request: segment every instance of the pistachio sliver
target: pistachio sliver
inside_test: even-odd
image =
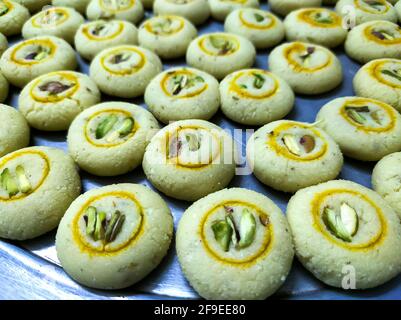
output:
[[[401,81],[401,69],[396,72],[389,70],[382,70],[381,73],[388,76],[392,77],[398,80],[399,81]]]
[[[369,112],[369,108],[365,109],[364,107],[346,107],[345,109],[348,116],[354,121],[359,124],[363,124],[368,120],[360,113],[363,112]]]
[[[259,220],[262,225],[266,227],[270,222],[269,218],[266,214],[262,213],[259,217]]]
[[[192,151],[196,151],[200,149],[200,143],[199,139],[197,135],[192,133],[189,133],[185,135],[185,138],[188,144],[189,150]]]
[[[229,248],[230,242],[232,238],[233,229],[232,228],[226,221],[222,220],[213,223],[212,227],[211,227],[214,234],[215,239],[223,250],[227,252]]]
[[[19,188],[22,193],[27,193],[31,191],[32,189],[31,183],[29,181],[25,172],[25,169],[20,165],[19,164],[16,168],[16,173],[19,185]]]
[[[238,244],[239,235],[237,229],[235,225],[235,223],[231,214],[230,214],[226,216],[226,221],[230,227],[231,227],[233,231],[232,233],[231,240],[234,246],[237,246]]]
[[[327,206],[324,210],[323,215],[323,219],[326,225],[326,226],[333,235],[338,238],[347,242],[351,242],[352,240],[351,236],[345,228],[340,216],[336,214],[336,212],[328,207]]]
[[[261,89],[263,86],[265,82],[265,78],[261,75],[257,73],[253,73],[254,79],[253,86],[258,89]]]
[[[118,211],[114,212],[108,225],[106,229],[105,236],[105,243],[109,243],[115,240],[116,237],[121,230],[123,224],[125,220],[125,215],[122,215],[120,211],[116,210]]]
[[[11,197],[15,195],[19,192],[19,189],[17,184],[14,178],[11,174],[10,170],[7,168],[3,170],[3,171],[1,174],[1,178],[2,186],[7,192],[10,197]]]
[[[353,236],[355,235],[358,229],[359,221],[357,213],[353,208],[346,203],[345,202],[341,204],[340,210],[340,214],[341,220],[345,228],[350,235]]]
[[[254,17],[257,22],[261,22],[265,19],[264,16],[258,13],[254,13]]]
[[[34,60],[40,61],[41,60],[42,60],[48,56],[48,52],[42,51],[38,53],[34,58]]]
[[[300,156],[301,152],[300,148],[293,134],[285,134],[282,139],[283,142],[286,147],[289,151],[291,153],[295,155]]]
[[[240,248],[245,248],[249,246],[253,243],[255,237],[256,231],[256,221],[253,215],[248,209],[244,209],[242,213],[240,224],[240,240],[238,244],[239,249]]]
[[[382,120],[380,116],[380,110],[375,110],[377,111],[372,112],[370,115],[373,120],[378,124],[380,125],[382,124]]]
[[[89,236],[93,236],[95,231],[97,216],[97,212],[96,208],[91,206],[92,207],[88,207],[85,213],[87,223],[86,226],[86,234]]]
[[[116,115],[112,114],[108,116],[102,121],[101,121],[96,130],[96,139],[101,139],[103,138],[108,134],[115,124],[117,122],[118,118]]]
[[[102,240],[103,240],[105,235],[104,236],[105,231],[104,229],[104,225],[106,218],[106,213],[104,212],[99,212],[97,215],[95,227],[94,235],[93,237],[95,241]]]

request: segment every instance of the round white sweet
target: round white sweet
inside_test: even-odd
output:
[[[186,210],[181,219],[178,226],[176,239],[177,253],[181,267],[186,277],[197,292],[204,298],[216,300],[264,299],[276,292],[284,282],[290,270],[294,254],[292,241],[287,220],[281,211],[270,199],[263,195],[250,190],[239,188],[220,190],[196,202]],[[226,243],[219,242],[213,230],[218,224],[228,226],[227,219],[231,220],[233,228],[243,228],[241,221],[247,218],[254,222],[254,237],[249,239],[246,247],[243,240],[236,245],[230,240],[226,249]]]
[[[35,238],[55,228],[71,203],[80,193],[81,183],[76,167],[72,159],[60,149],[45,147],[29,147],[10,153],[0,159],[0,173],[2,182],[0,186],[0,238],[23,240]]]
[[[74,280],[88,287],[100,289],[119,289],[131,286],[147,276],[161,261],[168,251],[173,235],[173,219],[169,208],[160,196],[151,190],[141,185],[133,184],[116,184],[88,191],[71,204],[61,222],[56,235],[56,245],[57,255],[63,268]],[[96,217],[96,222],[105,215],[106,225],[97,229],[104,231],[87,235],[89,219],[87,214],[88,207]],[[107,228],[113,228],[114,232],[108,232]]]
[[[359,160],[368,161],[376,161],[389,154],[401,150],[401,115],[393,108],[389,105],[379,101],[366,98],[356,97],[345,97],[335,99],[322,107],[317,116],[318,126],[325,130],[339,145],[343,153],[348,156]]]
[[[154,15],[174,15],[183,16],[194,24],[197,25],[204,23],[208,19],[210,15],[210,8],[207,0],[155,0],[153,5]]]
[[[136,45],[138,42],[137,28],[132,23],[122,20],[112,20],[108,21],[104,20],[98,20],[82,24],[79,28],[75,36],[75,46],[80,55],[87,60],[91,60],[100,52],[105,49],[121,45]]]
[[[92,0],[87,7],[86,14],[89,20],[110,19],[126,20],[134,24],[140,22],[144,15],[144,9],[142,4],[140,0]]]
[[[284,25],[279,18],[269,12],[263,10],[251,8],[246,8],[244,9],[237,9],[230,13],[227,17],[224,24],[224,30],[227,32],[236,34],[244,37],[251,41],[257,49],[261,49],[275,46],[276,45],[281,42],[285,35]]]
[[[211,10],[211,14],[213,18],[217,20],[224,21],[227,16],[233,11],[237,9],[244,8],[259,8],[259,0],[209,0],[208,2]]]
[[[401,29],[397,24],[387,21],[370,21],[357,26],[349,32],[345,44],[345,50],[348,55],[355,60],[362,63],[365,63],[374,59],[385,58],[392,58],[401,59]]]
[[[401,182],[400,178],[401,174],[401,152],[397,152],[386,156],[379,161],[374,168],[372,175],[372,185],[374,190],[380,194],[383,198],[393,209],[399,216],[401,219]]]
[[[192,41],[187,50],[186,59],[188,65],[205,71],[216,77],[217,79],[221,79],[230,73],[237,70],[250,67],[253,65],[256,57],[256,50],[252,43],[247,39],[241,36],[225,33],[210,33],[199,37]]]
[[[143,163],[143,169],[147,178],[158,190],[171,197],[182,200],[195,201],[208,194],[224,188],[229,184],[235,173],[235,147],[231,136],[215,124],[202,120],[182,120],[170,124],[158,132],[152,139],[145,152]]]
[[[70,43],[72,43],[76,32],[81,24],[84,23],[84,17],[72,8],[64,7],[50,7],[50,8],[40,12],[30,18],[24,25],[22,29],[22,34],[25,39],[46,35],[58,37],[63,39]]]
[[[285,16],[290,12],[301,8],[316,7],[320,7],[322,3],[322,0],[269,0],[269,4],[272,11],[277,13],[283,16]]]
[[[327,133],[311,124],[285,120],[281,120],[267,124],[255,132],[248,142],[247,147],[247,157],[256,177],[263,183],[277,190],[288,192],[294,192],[300,189],[336,178],[342,169],[343,163],[343,157],[339,147],[335,142]]]
[[[399,22],[401,22],[401,3],[399,0],[395,5],[395,10],[396,10]]]
[[[29,11],[21,5],[13,1],[6,0],[2,0],[0,4],[0,32],[6,36],[10,36],[19,34],[24,24],[30,17]]]
[[[331,10],[323,8],[308,8],[304,9],[299,9],[290,13],[285,19],[284,22],[286,32],[286,36],[288,40],[292,41],[296,40],[319,44],[328,47],[336,47],[340,45],[345,41],[347,34],[347,30],[342,25],[342,17],[335,12]]]
[[[26,40],[18,43],[6,50],[0,59],[0,69],[9,82],[18,87],[22,87],[35,78],[39,76],[53,71],[66,70],[75,70],[77,63],[75,52],[71,46],[64,40],[53,36],[42,36]]]
[[[184,56],[190,43],[197,35],[197,31],[193,24],[188,20],[180,16],[164,15],[158,15],[147,20],[139,27],[138,39],[140,46],[150,49],[163,59],[172,59]]]
[[[48,131],[56,131],[67,130],[75,117],[85,109],[99,102],[101,98],[100,93],[96,85],[87,75],[71,71],[59,71],[46,74],[36,78],[26,85],[20,94],[18,103],[19,109],[25,117],[30,125],[36,129]]]
[[[52,0],[52,5],[57,6],[70,7],[74,9],[82,14],[84,14],[86,13],[86,9],[88,5],[91,0]]]
[[[338,86],[342,81],[343,75],[341,63],[337,57],[327,48],[317,45],[300,42],[289,42],[281,45],[275,48],[271,53],[269,57],[269,69],[274,73],[282,77],[292,88],[296,93],[307,94],[311,95],[323,93],[331,90]]]
[[[95,175],[102,176],[114,176],[126,173],[132,170],[141,164],[146,146],[159,127],[155,118],[146,110],[136,105],[122,102],[109,102],[99,104],[83,111],[72,123],[67,136],[69,152],[80,168]]]
[[[0,119],[2,119],[2,124],[0,128],[0,157],[2,157],[8,153],[15,151],[28,146],[30,139],[30,130],[28,125],[25,119],[20,112],[19,112],[14,108],[0,103]]]
[[[352,14],[350,22],[354,23],[359,24],[370,21],[383,20],[390,21],[396,23],[397,21],[397,14],[394,8],[388,1],[384,0],[371,1],[367,0],[339,0],[336,5],[335,9],[341,16],[346,17]]]
[[[126,98],[131,98],[143,95],[146,87],[153,77],[162,71],[162,64],[158,56],[151,51],[147,49],[135,46],[124,45],[106,49],[99,53],[93,60],[90,66],[90,75],[101,91],[109,95]]]
[[[263,125],[272,121],[280,119],[287,115],[293,108],[295,97],[293,92],[289,85],[283,80],[275,75],[267,71],[259,69],[245,69],[233,73],[227,76],[220,84],[221,108],[224,114],[232,120],[245,125]]]
[[[32,13],[33,13],[37,12],[41,10],[45,7],[49,5],[51,5],[51,0],[12,0],[14,1],[25,7]]]
[[[4,102],[7,98],[9,93],[9,85],[7,79],[3,76],[1,72],[0,73],[0,103]]]
[[[147,87],[144,95],[145,101],[149,109],[156,118],[162,122],[167,124],[171,121],[190,119],[198,119],[209,120],[217,111],[220,105],[219,83],[214,77],[202,71],[196,69],[184,67],[176,67],[178,68],[169,69],[161,73],[154,78]]]
[[[347,288],[360,289],[372,288],[387,282],[401,272],[401,251],[393,249],[401,246],[401,225],[396,214],[378,194],[367,188],[350,181],[336,180],[301,190],[290,199],[287,209],[287,216],[293,235],[296,255],[301,262],[314,276],[330,286],[344,288],[344,283]],[[334,212],[336,219],[342,221],[340,213],[345,217],[346,208],[357,217],[358,226],[355,234],[345,241],[334,234],[326,222],[326,211]],[[351,225],[348,230],[352,230]]]
[[[372,61],[361,67],[355,76],[353,81],[353,85],[356,95],[369,98],[380,100],[389,104],[401,112],[401,61],[397,59],[378,59]]]

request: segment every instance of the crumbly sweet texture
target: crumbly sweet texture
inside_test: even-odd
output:
[[[257,0],[246,0],[242,2],[229,1],[215,0],[209,0],[209,5],[211,10],[211,14],[213,18],[220,21],[224,21],[227,16],[233,11],[240,8],[259,8],[259,1]]]
[[[234,157],[235,149],[231,136],[219,127],[212,123],[202,120],[181,120],[170,124],[158,132],[152,139],[146,149],[142,165],[145,174],[148,179],[158,190],[171,197],[182,200],[191,201],[195,201],[208,194],[222,189],[226,187],[234,176],[236,167]],[[177,130],[185,127],[198,127],[207,130],[217,137],[220,145],[217,152],[219,156],[212,161],[202,162],[200,167],[191,168],[182,166],[176,161],[172,162],[168,161],[168,150],[174,140],[166,137],[168,132],[173,133]],[[199,152],[203,151],[203,155],[210,156],[209,145],[205,141],[205,145]],[[165,147],[169,144],[169,148]],[[199,159],[196,155],[195,159]]]
[[[51,0],[12,0],[14,1],[25,7],[32,13],[34,13],[40,11],[44,7],[51,4]]]
[[[256,131],[247,144],[247,156],[256,177],[263,183],[277,190],[288,192],[295,192],[300,189],[319,183],[334,179],[339,175],[343,165],[343,157],[339,147],[336,143],[327,133],[320,129],[311,126],[314,132],[307,128],[299,127],[299,125],[309,125],[304,123],[293,122],[286,120],[280,120],[268,124]],[[306,135],[314,137],[316,150],[312,149],[311,154],[323,150],[322,155],[316,157],[310,160],[307,159],[308,153],[299,157],[289,157],[282,151],[274,149],[275,148],[267,143],[271,134],[280,126],[284,124],[290,125],[293,123],[295,129],[289,128],[281,133],[282,137],[288,133],[299,135],[299,137]],[[316,132],[320,137],[316,136]]]
[[[292,11],[300,8],[313,7],[320,7],[322,3],[322,0],[270,0],[269,3],[272,11],[277,13],[283,16],[285,16]]]
[[[96,85],[87,75],[76,72],[68,71],[64,71],[54,73],[46,74],[31,81],[21,92],[18,103],[19,109],[25,117],[30,125],[37,129],[47,131],[56,131],[67,130],[75,117],[85,109],[90,107],[100,102],[101,96],[99,90]],[[79,88],[75,90],[74,87],[66,90],[74,90],[73,94],[59,100],[52,102],[51,92],[47,98],[41,99],[37,99],[34,94],[37,91],[43,92],[44,88],[41,86],[45,86],[54,81],[65,81],[63,77],[73,76],[78,81],[73,85]]]
[[[168,251],[173,235],[173,219],[169,208],[162,198],[156,193],[142,185],[130,184],[116,184],[88,191],[76,199],[68,209],[61,222],[56,235],[56,247],[58,257],[65,271],[78,282],[91,288],[106,289],[119,289],[131,286],[147,276],[161,261]],[[135,240],[122,249],[112,253],[92,253],[82,249],[83,245],[73,234],[73,221],[88,199],[112,192],[126,192],[134,196],[142,208],[144,222],[142,230]]]
[[[112,2],[103,0],[92,0],[87,7],[86,11],[86,15],[89,20],[96,20],[103,19],[107,20],[112,19],[125,20],[130,22],[136,24],[141,21],[144,15],[144,9],[142,4],[140,0],[133,0],[130,6],[124,7],[118,10],[113,9]],[[118,0],[116,1],[122,1]]]
[[[45,147],[29,147],[15,152],[19,153],[33,151],[38,151],[44,153],[48,159],[49,163],[49,173],[41,185],[33,192],[20,199],[9,201],[0,200],[0,237],[8,239],[21,240],[31,239],[39,236],[57,227],[63,215],[73,200],[80,194],[81,188],[81,182],[74,161],[60,149]],[[43,168],[35,168],[33,162],[27,162],[22,164],[30,168],[29,172],[33,173],[38,170],[43,170]],[[14,153],[11,153],[0,159],[1,163],[12,157]]]
[[[264,299],[276,292],[284,282],[290,270],[294,253],[290,230],[286,219],[279,208],[270,199],[263,195],[250,190],[239,188],[221,190],[199,200],[190,206],[182,216],[178,226],[176,238],[176,245],[179,262],[186,277],[195,290],[203,297],[207,299],[226,299],[230,300],[245,299]],[[271,237],[273,242],[270,246],[269,252],[251,263],[237,265],[220,261],[206,250],[199,231],[203,217],[215,206],[230,200],[245,202],[263,209],[268,216],[273,231]]]
[[[23,38],[27,39],[39,36],[43,36],[46,35],[58,37],[63,39],[70,43],[73,43],[75,34],[78,29],[80,25],[84,23],[84,17],[74,9],[66,7],[52,7],[46,11],[42,11],[31,17],[24,25],[22,29],[22,34]],[[49,16],[57,14],[58,12],[62,13],[66,16],[66,20],[59,23],[52,24],[51,22],[40,24],[40,20],[47,15]]]
[[[9,85],[7,79],[3,76],[1,72],[0,73],[0,103],[4,102],[7,99],[9,91]]]
[[[141,164],[146,147],[152,137],[157,131],[159,127],[157,121],[150,112],[136,105],[122,102],[109,102],[107,103],[102,103],[85,110],[74,120],[69,130],[67,138],[69,153],[80,167],[84,170],[98,176],[114,176],[128,172]],[[113,146],[97,146],[89,141],[86,136],[86,127],[89,119],[95,114],[108,110],[117,110],[127,112],[134,120],[138,128],[133,136],[123,143]]]
[[[400,60],[392,59],[377,59],[370,62],[361,67],[354,77],[353,81],[353,85],[355,92],[359,96],[379,100],[388,103],[399,111],[401,111],[401,81],[398,81],[399,85],[390,85],[382,81],[379,81],[375,75],[371,71],[374,66],[378,63],[391,63],[398,64]],[[395,81],[394,84],[398,84]]]
[[[57,6],[61,6],[70,7],[74,9],[82,14],[84,14],[88,5],[91,0],[52,0],[52,5]]]
[[[53,36],[40,36],[16,44],[5,51],[0,60],[0,70],[10,83],[18,87],[22,87],[38,76],[54,71],[65,70],[73,70],[78,66],[74,49],[64,40]],[[13,60],[12,56],[14,52],[19,46],[23,45],[27,41],[47,41],[53,45],[55,49],[51,56],[44,59],[33,64],[22,64],[17,61]]]
[[[355,284],[357,289],[363,289],[375,287],[384,283],[395,277],[401,270],[401,252],[393,249],[401,246],[401,226],[399,222],[399,218],[386,202],[374,191],[350,181],[336,180],[300,190],[290,199],[287,210],[287,216],[293,235],[296,255],[303,265],[316,277],[328,285],[341,288],[344,277],[344,270],[348,273],[348,267],[354,268]],[[373,247],[358,250],[349,248],[346,243],[328,233],[324,234],[314,227],[314,220],[311,206],[314,198],[317,194],[331,189],[344,189],[354,191],[367,197],[381,210],[383,218],[386,224],[386,231],[383,239]],[[378,222],[377,217],[367,224],[364,220],[365,211],[358,210],[360,221],[363,225],[359,230],[360,236],[369,236],[369,228],[378,228]],[[356,196],[348,197],[358,209],[366,201]],[[365,232],[361,232],[365,226]],[[338,241],[344,246],[338,245]]]
[[[343,77],[342,66],[339,60],[331,51],[324,47],[300,42],[291,42],[282,44],[274,49],[269,56],[269,69],[274,73],[282,77],[291,87],[297,93],[312,95],[328,92],[341,84]],[[296,66],[290,63],[285,53],[288,48],[295,45],[305,47],[305,53],[299,52],[299,59],[302,59],[304,54],[308,54],[307,52],[308,48],[314,48],[310,60],[312,64],[320,65],[323,64],[324,66],[316,70],[313,68],[300,66],[301,61],[295,62]],[[316,54],[318,51],[319,55]]]
[[[182,23],[182,27],[178,31],[164,34],[162,29],[161,33],[157,31],[153,32],[149,31],[146,26],[154,21],[161,20],[163,16],[157,16],[143,22],[139,28],[138,37],[139,45],[156,53],[161,59],[172,59],[184,56],[190,43],[197,35],[197,30],[193,24],[188,20],[184,18],[176,16],[164,16],[167,21],[173,20],[176,24]]]
[[[278,120],[285,117],[292,109],[294,105],[295,96],[290,86],[284,80],[277,76],[259,69],[245,69],[233,73],[224,78],[220,85],[221,105],[221,109],[226,116],[232,120],[245,125],[263,125],[272,121]],[[235,91],[232,87],[234,86],[233,81],[244,72],[252,75],[257,74],[264,79],[260,89],[256,87],[258,78],[250,79],[246,75],[243,81],[248,80],[246,91],[237,86]],[[259,94],[263,95],[273,90],[273,93],[261,98],[257,97]],[[246,95],[249,91],[256,96]],[[236,81],[242,81],[240,78]],[[258,90],[264,90],[262,93]]]
[[[122,45],[134,45],[138,44],[138,30],[132,23],[122,20],[114,20],[108,21],[100,20],[96,20],[81,25],[75,35],[75,46],[79,54],[84,58],[91,61],[97,54],[106,49],[109,48]],[[101,34],[97,36],[91,35],[91,31],[95,32],[97,28],[101,28],[102,31],[106,30],[105,35]],[[122,31],[119,30],[121,26]]]
[[[282,21],[277,17],[269,12],[263,10],[252,8],[247,8],[243,9],[236,9],[229,14],[225,20],[224,29],[227,32],[236,34],[244,37],[251,41],[256,48],[260,49],[272,47],[281,42],[285,36],[285,30]]]
[[[166,70],[155,77],[149,84],[146,89],[144,97],[145,102],[149,109],[155,116],[160,121],[167,124],[171,121],[190,119],[199,119],[208,120],[218,111],[220,104],[219,82],[214,77],[202,71],[196,69],[185,67],[179,67]],[[201,87],[197,90],[203,90],[202,92],[193,96],[187,97],[181,97],[165,91],[162,87],[163,81],[168,74],[175,71],[180,72],[191,72],[191,77],[201,77],[203,80]],[[187,91],[190,95],[193,91]],[[205,91],[202,86],[206,86]]]
[[[11,4],[12,8],[5,14],[0,17],[0,31],[3,35],[8,36],[16,35],[20,33],[22,28],[24,24],[30,17],[29,11],[25,7],[14,1],[7,1]]]
[[[395,126],[391,129],[382,132],[366,131],[359,124],[352,121],[352,119],[347,119],[340,115],[340,111],[345,104],[354,105],[354,101],[364,101],[363,98],[347,97],[335,99],[323,106],[317,115],[318,126],[325,130],[339,145],[343,153],[348,156],[363,161],[378,161],[383,157],[391,153],[396,152],[401,150],[401,117],[399,113],[390,106],[387,105],[391,112],[393,120],[388,120],[381,126],[376,126],[377,128],[384,127],[386,123],[393,122]],[[375,106],[378,101],[366,99],[366,105],[370,105]]]
[[[345,50],[348,56],[361,63],[366,63],[372,60],[382,58],[388,58],[401,59],[401,53],[400,47],[401,39],[401,32],[398,25],[394,23],[386,21],[371,21],[359,25],[350,31],[345,42]],[[398,33],[397,37],[390,41],[383,36],[380,36],[382,31],[393,33],[393,32]],[[370,34],[368,30],[372,30]]]
[[[0,128],[0,158],[9,153],[25,147],[29,145],[30,135],[30,130],[28,125],[25,119],[22,114],[15,109],[6,105],[0,104],[0,117],[2,120],[2,125]]]
[[[223,78],[230,73],[240,69],[251,67],[256,59],[256,50],[252,43],[247,39],[241,36],[230,34],[229,37],[238,43],[237,49],[233,52],[228,54],[210,54],[206,52],[200,47],[200,43],[206,38],[223,36],[228,35],[223,33],[213,33],[207,35],[198,37],[191,42],[186,53],[186,61],[189,66],[208,72],[219,80]]]
[[[392,154],[388,155],[380,160],[376,165],[373,170],[372,177],[372,185],[374,190],[381,195],[399,216],[401,217],[401,171],[400,167],[401,161],[401,152],[397,152]]]
[[[98,86],[101,91],[109,95],[125,98],[131,98],[143,95],[147,86],[153,77],[162,71],[162,64],[159,57],[154,53],[147,49],[135,46],[130,46],[126,45],[109,48],[104,50],[95,57],[91,63],[89,72],[90,76]],[[104,67],[102,60],[114,52],[123,51],[127,49],[140,52],[143,58],[136,58],[139,59],[144,59],[144,65],[138,70],[136,70],[136,66],[127,67],[127,74],[113,73],[106,69]]]
[[[339,0],[336,5],[335,9],[340,15],[345,16],[349,13],[349,8],[352,6],[355,17],[355,21],[357,25],[370,21],[381,20],[385,20],[397,23],[397,15],[395,10],[393,6],[389,4],[389,2],[385,0],[386,5],[381,9],[379,10],[374,7],[369,6],[367,0],[364,4],[362,1],[358,1],[359,5],[357,7],[354,0]],[[380,1],[383,3],[384,1]]]
[[[194,0],[188,1],[184,3],[180,3],[180,1],[162,0],[155,0],[153,5],[154,15],[174,15],[183,16],[194,24],[199,25],[205,22],[209,18],[210,14],[210,7],[207,0]]]
[[[292,41],[302,41],[319,44],[326,47],[332,48],[341,45],[345,41],[348,32],[342,25],[342,18],[330,10],[319,8],[318,12],[323,16],[330,17],[330,15],[335,15],[339,19],[338,23],[333,21],[329,26],[327,23],[318,24],[315,20],[315,24],[308,23],[308,22],[301,18],[305,13],[310,11],[310,9],[299,9],[288,14],[285,19],[284,22],[287,40]]]

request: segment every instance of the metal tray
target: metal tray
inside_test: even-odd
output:
[[[125,290],[113,291],[92,290],[75,283],[61,268],[57,258],[54,243],[55,231],[36,239],[22,242],[15,242],[0,240],[0,299],[198,299],[199,297],[183,276],[175,252],[175,244],[172,243],[169,253],[160,265],[147,277],[139,283]],[[331,288],[316,280],[295,258],[292,270],[286,282],[272,298],[290,299],[401,299],[401,275],[381,287],[365,291],[344,291]],[[295,108],[287,118],[307,122],[313,122],[320,107],[334,98],[353,95],[352,80],[360,65],[350,60],[341,49],[335,50],[342,63],[344,71],[344,80],[341,86],[325,95],[315,96],[297,96]],[[111,184],[124,182],[144,184],[154,189],[146,179],[141,167],[126,175],[110,178],[96,177],[81,171],[83,191]],[[270,198],[285,212],[290,195],[275,191],[263,185],[252,175],[235,177],[229,186],[248,188],[264,194]],[[370,188],[371,173],[374,164],[360,162],[347,158],[340,178],[354,181]],[[66,132],[49,133],[32,130],[31,145],[42,145],[56,147],[66,150]],[[175,200],[162,195],[172,210],[176,226],[182,214],[191,203]],[[211,121],[225,129],[231,130],[235,128],[248,129],[230,121],[219,112]],[[200,34],[223,30],[223,24],[211,20],[198,29]],[[255,67],[266,69],[269,50],[258,51]],[[6,103],[16,107],[19,91],[14,89]],[[184,60],[164,62],[164,68],[186,64]],[[78,57],[81,72],[87,73],[89,64]],[[129,101],[146,107],[141,98]],[[243,156],[246,142],[244,137],[242,141],[237,141],[242,147]],[[104,96],[104,101],[117,99]],[[12,44],[20,39],[11,39]],[[269,8],[264,3],[261,8]],[[147,17],[152,14],[147,12]]]

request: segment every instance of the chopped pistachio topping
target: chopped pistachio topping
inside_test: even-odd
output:
[[[319,23],[326,24],[330,24],[334,22],[330,16],[331,15],[324,15],[320,12],[319,12],[314,16],[314,20]]]
[[[98,213],[97,214],[95,228],[94,234],[93,235],[93,239],[96,241],[103,240],[105,235],[105,230],[104,225],[106,221],[106,213],[102,211]]]
[[[190,151],[196,151],[200,149],[200,142],[199,138],[196,134],[190,133],[189,133],[185,135],[185,138],[188,144]]]
[[[0,16],[2,16],[9,12],[9,9],[7,5],[3,2],[1,3],[0,4]]]
[[[263,86],[265,82],[265,79],[261,74],[257,73],[253,73],[254,79],[253,86],[258,89],[261,89]]]
[[[128,61],[130,59],[131,55],[130,53],[120,53],[115,55],[111,58],[110,63],[115,64],[120,64],[120,63]]]
[[[353,237],[356,233],[358,229],[358,216],[355,210],[345,202],[341,204],[340,210],[340,214],[338,214],[332,209],[328,207],[324,208],[323,216],[323,220],[331,233],[338,238],[347,242],[351,242]]]
[[[125,220],[125,216],[120,213],[122,212],[118,211],[115,211],[117,212],[114,212],[110,220],[107,225],[107,227],[105,233],[105,239],[106,243],[113,242],[120,231]]]
[[[299,145],[297,141],[294,136],[295,135],[289,134],[285,134],[282,139],[283,142],[289,152],[295,155],[300,156],[301,154],[301,150]]]
[[[118,118],[116,115],[112,114],[108,116],[102,121],[101,121],[96,130],[96,139],[101,139],[105,137],[112,129],[118,120]]]
[[[367,119],[365,115],[362,115],[362,113],[369,113],[370,111],[369,107],[365,106],[361,107],[358,107],[346,106],[345,109],[348,116],[354,121],[359,124],[363,124],[366,123]]]
[[[97,36],[99,36],[102,31],[106,28],[106,24],[102,22],[101,23],[97,23],[91,30],[91,34]]]
[[[167,34],[171,32],[172,21],[173,20],[169,18],[165,18],[158,22],[153,25],[153,29],[155,34],[163,33]],[[155,29],[159,29],[160,30],[155,30]]]
[[[388,32],[386,31],[380,31],[374,30],[370,33],[375,36],[381,40],[394,40],[394,36]]]
[[[244,209],[242,213],[241,219],[240,222],[240,240],[238,244],[239,249],[240,248],[245,248],[249,246],[253,243],[255,237],[256,229],[256,221],[253,215],[249,210],[245,209]]]
[[[61,93],[73,87],[73,85],[70,85],[64,84],[58,81],[50,81],[40,86],[39,89],[42,91],[46,91],[51,95],[56,95]]]
[[[16,173],[19,185],[19,190],[23,193],[27,193],[31,191],[32,189],[31,183],[30,183],[26,174],[23,166],[20,165],[16,167]]]
[[[232,234],[231,241],[236,248],[238,246],[238,242],[240,238],[240,236],[238,232],[238,229],[236,228],[234,220],[231,214],[228,214],[225,220],[232,229],[233,230]]]
[[[230,52],[233,48],[233,44],[228,40],[218,36],[213,36],[213,35],[209,37],[210,41],[210,42],[214,48],[219,50],[218,54],[220,55],[224,55]]]
[[[399,81],[401,81],[401,69],[395,70],[389,70],[385,69],[387,70],[383,70],[380,72],[386,75],[394,78],[398,80]]]
[[[6,190],[9,196],[10,197],[11,197],[17,194],[19,191],[18,185],[15,179],[8,168],[4,169],[0,176],[0,177],[2,188]]]
[[[39,46],[36,50],[32,52],[25,56],[25,60],[34,60],[39,61],[45,59],[51,52],[50,48]]]
[[[261,22],[264,21],[265,17],[262,15],[258,13],[254,13],[254,17],[257,22]]]
[[[97,211],[95,207],[88,207],[85,213],[87,227],[86,225],[86,234],[93,237],[95,230],[96,223],[97,217]]]
[[[174,86],[172,91],[173,95],[178,95],[181,91],[187,85],[188,81],[188,76],[184,75],[178,75],[180,76],[175,76],[173,77],[174,81]]]
[[[226,253],[229,249],[230,242],[232,238],[233,229],[232,228],[225,220],[219,220],[221,221],[217,221],[212,224],[212,228],[214,235],[215,238],[218,243]]]
[[[371,118],[377,123],[377,124],[382,125],[382,121],[381,114],[380,110],[377,110],[370,113]]]

